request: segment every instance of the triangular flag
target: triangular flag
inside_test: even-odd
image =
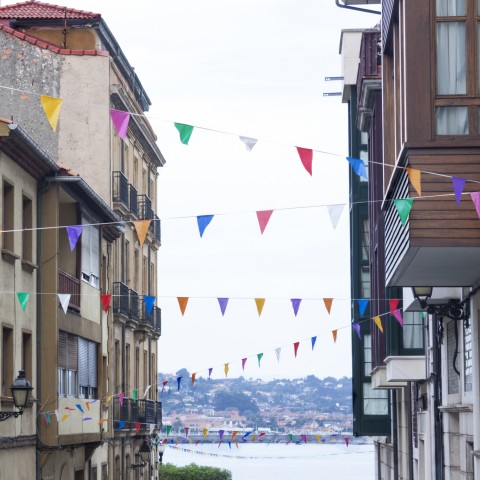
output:
[[[81,405],[80,404],[76,404],[77,409],[83,414],[85,413]]]
[[[57,294],[60,304],[65,314],[67,313],[69,302],[70,302],[71,294]]]
[[[333,300],[333,298],[323,298],[324,303],[328,313],[330,314]]]
[[[396,309],[393,314],[393,315],[400,325],[403,327],[403,320],[400,309]]]
[[[256,212],[259,225],[260,226],[261,234],[263,234],[273,212],[273,210],[266,210],[264,211],[258,211]]]
[[[288,435],[291,442],[294,442],[294,438],[292,434],[290,434]]]
[[[144,303],[146,310],[148,316],[150,316],[153,308],[156,297],[154,296],[144,296]]]
[[[247,358],[243,358],[242,361],[242,369],[243,371],[247,360]]]
[[[400,299],[389,299],[390,316],[391,315],[393,316],[394,314],[395,308],[396,310],[400,301]]]
[[[375,316],[373,319],[373,320],[378,327],[381,332],[383,333],[383,328],[382,324],[381,319],[379,316]]]
[[[337,226],[344,208],[345,204],[335,204],[327,206],[333,228],[336,229]]]
[[[239,442],[235,442],[236,448],[238,449],[239,448],[238,443]]]
[[[313,351],[317,338],[317,336],[313,336],[312,338],[311,336],[312,351]]]
[[[168,384],[168,381],[163,381],[162,384],[162,391],[161,391],[163,394],[166,385]]]
[[[344,438],[346,446],[348,447],[349,445],[349,438],[347,437]]]
[[[151,388],[151,385],[148,385],[144,392],[143,398],[145,399],[145,397],[146,397],[148,393]]]
[[[219,305],[221,310],[222,316],[224,316],[225,312],[229,299],[227,298],[218,298]]]
[[[125,395],[123,392],[119,394],[119,402],[121,406],[123,406],[123,402],[125,397]]]
[[[257,139],[252,138],[243,136],[239,136],[240,140],[245,144],[246,150],[250,152],[253,149],[257,142]]]
[[[213,369],[213,368],[209,368],[209,377],[210,379]]]
[[[172,429],[172,425],[167,425],[166,428],[166,433],[167,437],[168,437]]]
[[[259,353],[258,355],[257,353],[258,364],[260,368],[260,363],[263,356],[263,353]]]
[[[188,143],[192,134],[194,127],[186,124],[176,123],[174,123],[174,124],[180,135],[180,139],[182,144],[188,145]]]
[[[281,347],[279,347],[275,349],[275,351],[278,363],[280,361]]]
[[[266,433],[265,432],[261,432],[258,436],[258,438],[260,438],[266,435]]]
[[[125,421],[120,421],[118,425],[118,430],[122,430],[125,425]]]
[[[183,317],[186,308],[189,298],[187,297],[177,297],[178,303]]]
[[[223,439],[224,431],[223,429],[222,429],[218,431],[219,435],[219,439],[221,440]]]
[[[368,175],[363,160],[356,158],[350,157],[346,157],[347,161],[351,164],[353,171],[359,176],[367,180],[368,180]]]
[[[141,427],[141,423],[137,422],[135,424],[136,434],[138,434]]]
[[[300,342],[296,342],[293,344],[294,348],[294,355],[296,358],[298,350]]]
[[[104,423],[108,421],[108,418],[100,418],[98,421],[98,425],[102,425]]]
[[[322,440],[320,435],[317,435],[315,436],[317,440],[317,443],[321,443],[321,439]]]
[[[477,213],[480,219],[480,192],[471,192],[470,195],[473,203],[474,203]]]
[[[133,389],[132,392],[132,399],[136,401],[137,399],[137,389]]]
[[[200,236],[203,237],[204,232],[206,228],[212,220],[214,216],[215,215],[200,215],[202,216],[197,216],[197,222],[199,230]]]
[[[337,329],[333,330],[332,329],[332,334],[334,343],[336,343],[337,337]]]
[[[70,417],[68,416],[70,415],[64,414],[61,419],[61,422],[63,422]]]
[[[101,294],[100,296],[101,302],[103,306],[105,312],[108,312],[112,296],[111,294]]]
[[[295,316],[297,316],[297,315],[301,301],[303,301],[300,299],[291,299],[292,305],[294,312]]]
[[[40,98],[41,103],[48,121],[53,131],[56,132],[59,117],[62,103],[62,99],[43,95],[41,95]]]
[[[208,434],[208,430],[209,429],[205,428],[203,430],[203,437],[205,440]]]
[[[300,157],[302,163],[304,167],[311,176],[312,174],[312,168],[313,150],[300,147],[296,147],[298,153]]]
[[[410,198],[406,199],[394,199],[394,203],[398,213],[402,225],[405,225],[407,221],[409,214],[411,210],[414,198]]]
[[[302,434],[301,436],[302,440],[304,440],[305,443],[307,443],[307,439],[306,435]]]
[[[257,307],[258,314],[260,317],[265,303],[265,298],[255,298],[256,307]]]
[[[253,434],[252,436],[251,439],[252,437],[252,442],[255,442],[256,438],[255,434],[254,436]]]
[[[228,376],[229,368],[229,364],[227,363],[225,363],[224,368],[225,375],[226,377]]]
[[[230,449],[231,449],[231,443],[229,440],[228,444]]]
[[[238,433],[238,431],[233,431],[232,433],[231,440],[232,442]]]
[[[141,220],[137,221],[133,221],[134,226],[137,234],[140,245],[141,246],[143,245],[148,231],[151,223],[151,220]]]
[[[359,314],[361,318],[364,315],[369,302],[369,299],[359,299],[357,300],[358,304]]]
[[[128,128],[130,117],[130,113],[128,112],[113,109],[109,109],[110,116],[118,136],[123,140],[125,140]]]
[[[49,424],[51,423],[51,417],[49,412],[46,412],[45,414],[48,425]]]
[[[25,312],[29,299],[29,293],[21,292],[17,292],[17,297],[23,312]]]
[[[46,416],[46,412],[43,412],[42,415],[43,416],[45,425],[48,426],[49,424],[49,423]]]
[[[254,432],[248,432],[244,434],[242,438],[242,440],[246,439],[247,437],[253,433]]]
[[[352,325],[357,334],[359,339],[361,339],[361,333],[360,328],[361,328],[359,323],[354,322]]]
[[[453,176],[452,177],[452,182],[457,205],[459,206],[461,202],[461,199],[464,188],[465,182],[466,184],[466,179]]]
[[[77,225],[73,226],[66,226],[66,229],[71,251],[72,253],[75,248],[77,243],[80,236],[83,231],[83,225]]]
[[[184,428],[185,432],[185,436],[188,437],[190,428],[188,427],[186,427]]]
[[[181,390],[180,389],[180,386],[182,378],[182,376],[178,376],[180,377],[177,377],[177,391]]]
[[[196,373],[192,373],[191,379],[192,383],[192,387],[194,385],[196,378]]]
[[[407,173],[410,181],[412,185],[417,192],[420,197],[421,195],[421,171],[417,169],[411,168],[407,168]]]

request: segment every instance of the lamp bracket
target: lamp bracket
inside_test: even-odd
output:
[[[0,422],[3,421],[4,421],[12,417],[17,418],[21,415],[23,414],[23,410],[17,410],[19,411],[1,412],[0,413]]]

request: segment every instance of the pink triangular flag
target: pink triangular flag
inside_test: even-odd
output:
[[[123,140],[125,140],[128,128],[130,117],[130,112],[121,111],[113,109],[109,109],[110,117],[111,115],[112,122],[119,137]]]
[[[247,360],[247,358],[243,358],[242,361],[242,369],[243,371]]]
[[[119,394],[119,400],[120,406],[123,406],[123,402],[125,397],[125,395],[123,392]]]
[[[256,212],[261,232],[261,234],[263,234],[273,212],[273,210],[267,210],[263,211],[258,211]]]
[[[480,192],[471,192],[470,195],[473,202],[475,206],[477,213],[480,219]]]
[[[403,327],[403,320],[400,309],[396,309],[393,314],[393,315],[401,326]]]
[[[313,150],[300,147],[296,147],[301,160],[303,165],[309,174],[312,175],[312,168]]]

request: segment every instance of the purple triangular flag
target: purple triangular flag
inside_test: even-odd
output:
[[[314,337],[311,337],[312,350],[313,352],[314,347],[316,342],[317,336],[313,336]]]
[[[71,253],[74,250],[80,236],[83,230],[83,225],[78,225],[74,226],[67,226],[66,228],[69,241],[70,245]]]
[[[219,435],[220,442],[223,438],[224,432],[224,430],[223,429],[218,431]]]
[[[466,179],[453,176],[452,177],[452,182],[457,205],[460,205],[462,193],[463,193],[465,182],[466,184]]]
[[[177,391],[181,390],[180,389],[180,387],[182,376],[178,376],[180,377],[177,377]]]
[[[229,299],[227,298],[218,298],[218,301],[221,309],[222,317],[225,313],[225,312],[228,302]]]
[[[477,213],[477,214],[480,218],[480,192],[471,192],[470,195],[473,202],[475,206]]]
[[[369,299],[359,299],[357,300],[358,304],[358,307],[360,316],[363,316],[366,310],[366,308],[369,302]]]
[[[301,301],[301,299],[291,299],[292,304],[295,316],[297,316],[297,315]]]
[[[210,379],[213,369],[213,368],[209,368],[209,377]]]
[[[361,339],[360,326],[360,324],[355,322],[355,323],[352,324],[352,326],[356,332],[359,338],[360,339]]]
[[[398,309],[395,309],[393,315],[400,325],[403,327],[403,319],[401,313],[402,312]]]
[[[144,296],[144,302],[147,314],[150,316],[154,305],[155,299],[157,297],[153,296]]]
[[[203,237],[203,234],[206,228],[212,220],[214,216],[215,215],[200,215],[202,216],[197,216],[197,222],[199,230],[200,236]]]
[[[130,112],[121,111],[113,109],[109,109],[110,117],[111,115],[112,122],[119,137],[123,140],[125,140],[127,132],[130,116]]]

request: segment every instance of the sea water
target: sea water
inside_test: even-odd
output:
[[[217,467],[232,471],[232,480],[316,480],[325,479],[346,480],[350,479],[361,480],[371,480],[375,479],[374,470],[374,458],[373,445],[317,444],[277,444],[239,443],[238,448],[233,444],[224,443],[220,444],[186,445],[169,446],[164,453],[163,461],[178,466],[184,466],[194,462],[198,465]]]

